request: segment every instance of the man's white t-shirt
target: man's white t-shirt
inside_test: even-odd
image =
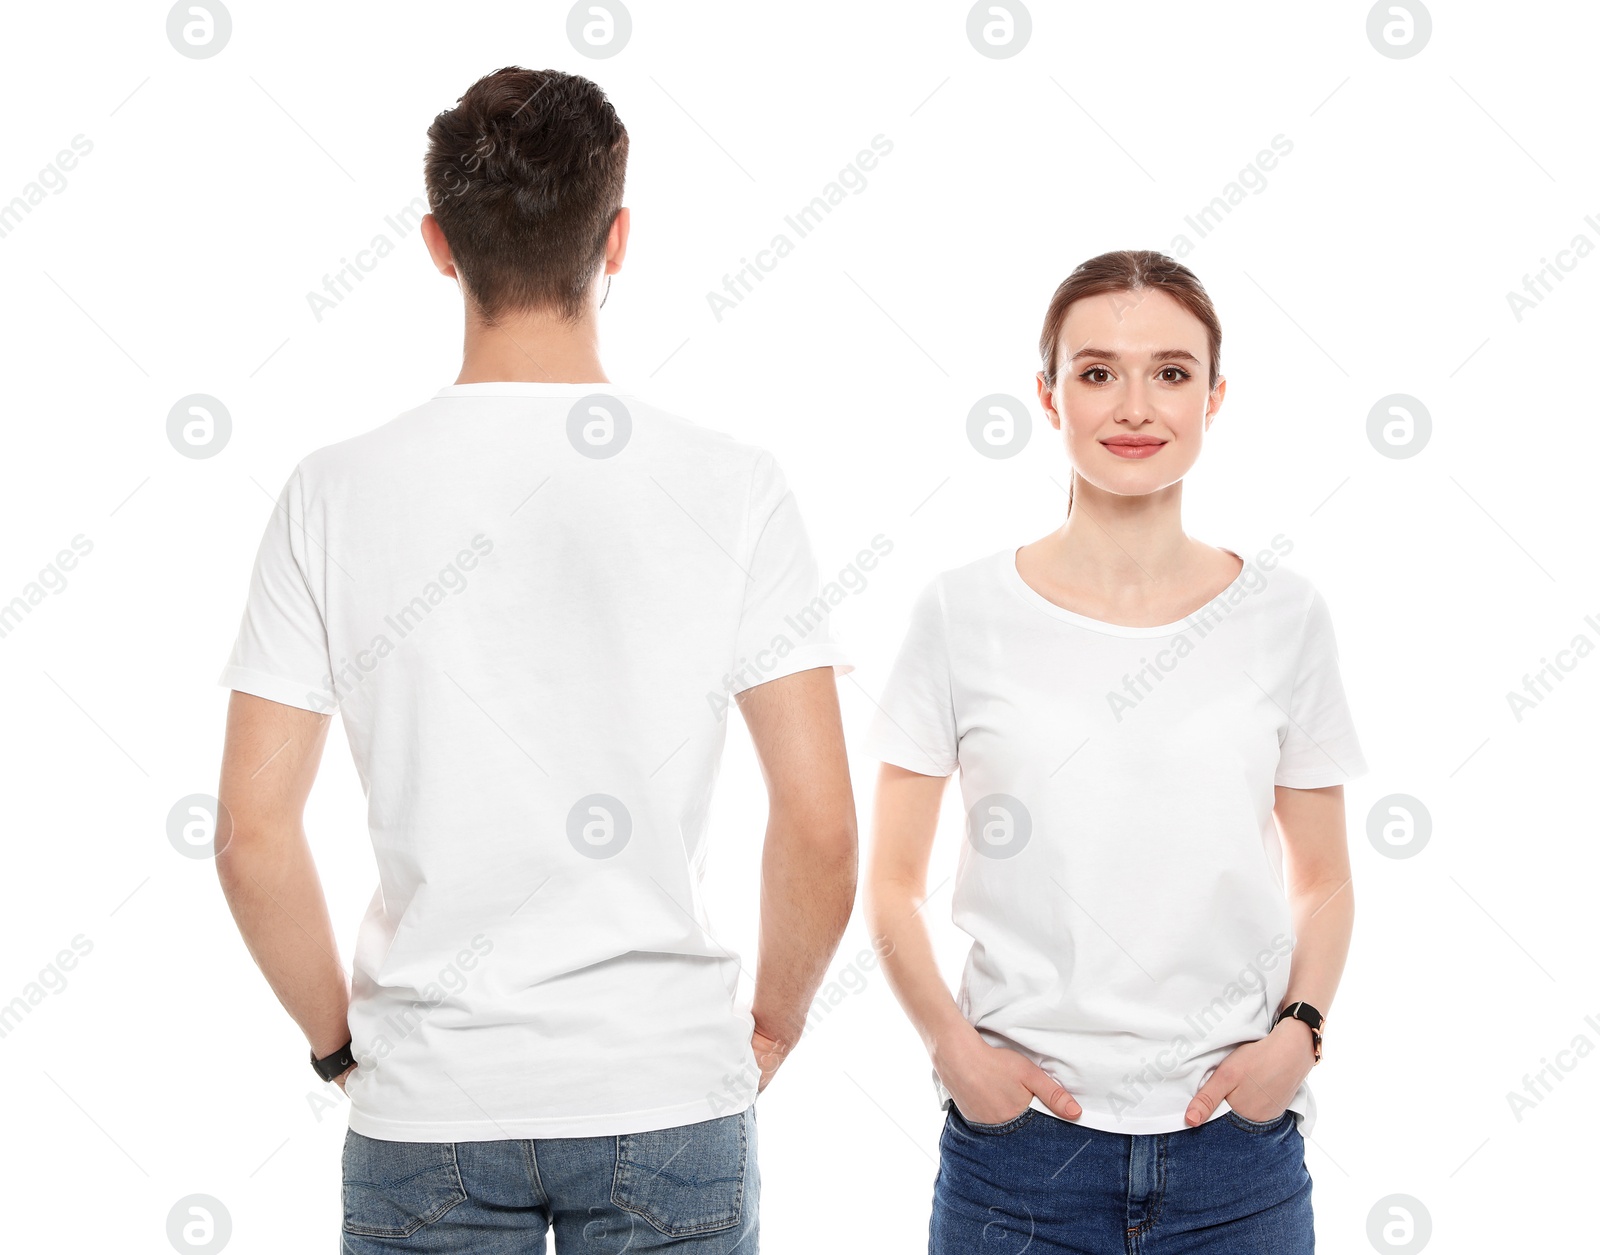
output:
[[[1182,622],[1145,628],[1107,624],[1056,605],[1021,579],[1012,548],[941,574],[922,591],[869,733],[868,748],[879,759],[921,774],[947,776],[959,767],[966,826],[953,893],[953,920],[972,939],[957,1004],[987,1042],[1018,1051],[1054,1077],[1079,1101],[1084,1127],[1131,1134],[1178,1131],[1191,1097],[1233,1047],[1264,1037],[1287,987],[1295,933],[1283,885],[1283,853],[1273,817],[1274,787],[1314,788],[1344,783],[1367,771],[1341,685],[1329,608],[1307,579],[1282,565],[1280,537],[1244,565],[1230,587]],[[1289,1104],[1303,1133],[1316,1116],[1308,1085]],[[933,1074],[942,1106],[951,1096]]]
[[[738,1000],[739,958],[713,937],[701,893],[707,814],[734,692],[805,669],[851,666],[831,636],[816,564],[793,496],[771,455],[601,384],[457,383],[372,431],[310,453],[289,476],[260,545],[241,626],[220,684],[284,704],[340,713],[368,802],[369,827],[380,878],[355,946],[349,1020],[358,1067],[349,1079],[350,1128],[377,1139],[431,1141],[613,1135],[693,1123],[746,1109],[758,1092],[750,1013]]]

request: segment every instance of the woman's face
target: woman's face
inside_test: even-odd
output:
[[[1210,419],[1222,402],[1226,382],[1219,377],[1215,390],[1208,390],[1209,352],[1204,324],[1165,292],[1149,288],[1136,292],[1116,292],[1078,299],[1067,309],[1058,344],[1055,387],[1050,389],[1039,376],[1039,397],[1054,427],[1063,432],[1068,455],[1079,476],[1108,493],[1133,496],[1152,493],[1179,481],[1196,462]]]

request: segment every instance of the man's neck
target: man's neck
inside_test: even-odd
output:
[[[596,321],[592,311],[575,324],[541,314],[507,318],[492,327],[469,315],[464,340],[463,363],[456,383],[527,381],[532,382],[608,382],[599,359]]]

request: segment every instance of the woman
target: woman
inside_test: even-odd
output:
[[[1346,960],[1353,913],[1341,784],[1366,770],[1341,686],[1328,606],[1307,579],[1281,564],[1288,540],[1247,556],[1187,537],[1181,522],[1181,487],[1225,394],[1216,311],[1193,273],[1160,253],[1123,250],[1087,260],[1055,292],[1044,323],[1037,393],[1074,471],[1064,524],[1041,539],[944,572],[922,591],[868,740],[881,766],[867,892],[872,931],[884,935],[888,980],[930,1051],[935,1087],[947,1111],[929,1233],[933,1255],[985,1252],[1310,1252],[1314,1233],[1302,1131],[1316,1115],[1305,1080],[1321,1053],[1321,1027]],[[953,919],[973,940],[956,1000],[941,980],[920,910],[945,778],[959,766],[967,824],[953,891]]]

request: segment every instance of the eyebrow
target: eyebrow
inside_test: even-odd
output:
[[[1150,356],[1153,361],[1186,361],[1199,365],[1198,359],[1187,350],[1177,349],[1168,349],[1155,352]],[[1123,360],[1116,352],[1097,348],[1092,346],[1087,346],[1073,354],[1069,360],[1075,362],[1082,358],[1091,357],[1114,361]]]

